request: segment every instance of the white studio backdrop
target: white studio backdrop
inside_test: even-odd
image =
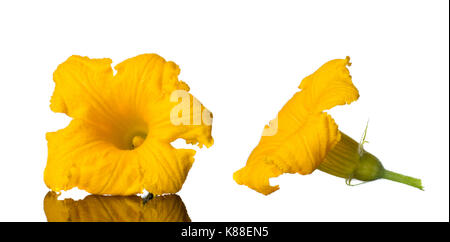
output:
[[[0,3],[0,102],[1,106],[0,135],[1,158],[0,169],[1,198],[0,221],[46,221],[42,203],[48,189],[42,180],[47,156],[46,132],[63,128],[71,121],[67,116],[50,112],[49,101],[54,89],[52,74],[58,65],[74,54],[96,58],[110,57],[115,64],[142,53],[156,53],[177,63],[181,69],[180,79],[188,83],[192,93],[214,114],[213,129],[214,147],[198,150],[195,162],[180,193],[192,221],[449,221],[449,1],[430,1],[137,1],[17,1]],[[308,176],[284,175],[271,180],[271,184],[279,184],[281,189],[268,196],[264,196],[244,186],[237,185],[232,178],[233,172],[242,167],[259,140],[263,128],[295,93],[301,80],[329,60],[349,56],[353,64],[349,69],[361,97],[353,104],[334,108],[329,111],[342,131],[359,141],[368,119],[369,124],[366,149],[377,156],[387,169],[423,179],[424,191],[384,179],[355,187],[346,186],[344,180],[318,171]],[[82,198],[86,193],[72,190],[63,196]],[[174,146],[187,146],[176,141]]]

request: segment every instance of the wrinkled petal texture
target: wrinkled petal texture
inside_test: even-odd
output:
[[[176,149],[169,144],[180,137],[188,143],[209,147],[214,143],[211,134],[211,125],[203,123],[195,125],[191,123],[176,125],[171,121],[170,111],[179,104],[170,99],[171,92],[184,89],[191,100],[197,100],[190,94],[187,84],[178,80],[179,68],[175,63],[166,61],[156,54],[145,54],[125,60],[114,68],[118,71],[114,76],[110,59],[90,59],[86,57],[73,56],[58,66],[54,74],[55,88],[50,107],[52,111],[64,113],[73,118],[70,124],[62,130],[47,133],[48,149],[48,158],[43,180],[49,188],[57,192],[77,187],[94,194],[128,195],[142,193],[144,189],[155,194],[174,193],[180,190],[193,163],[195,151],[190,149]],[[188,115],[192,120],[208,110],[201,104],[198,112],[191,108]],[[146,138],[140,147],[132,147],[132,139],[137,136]]]
[[[234,173],[234,179],[238,184],[245,185],[263,194],[267,195],[279,189],[279,186],[271,186],[269,182],[270,178],[279,176],[284,173],[298,173],[303,175],[312,173],[324,159],[327,153],[340,139],[340,133],[337,126],[332,117],[322,111],[338,105],[348,104],[358,99],[360,95],[353,83],[346,65],[350,65],[348,56],[346,59],[337,59],[328,62],[311,75],[303,79],[299,87],[301,91],[297,92],[285,105],[277,115],[277,129],[274,135],[263,135],[259,143],[249,157],[246,166]]]
[[[88,196],[82,200],[75,201],[71,199],[58,200],[58,196],[53,192],[49,192],[44,199],[44,210],[48,222],[189,222],[191,221],[188,215],[185,205],[179,196],[175,195],[156,196],[144,204],[142,198],[138,196],[110,196],[92,195]]]

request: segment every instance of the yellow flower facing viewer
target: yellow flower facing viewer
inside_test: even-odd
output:
[[[214,143],[211,134],[212,115],[201,103],[190,94],[188,85],[177,79],[181,69],[173,62],[167,61],[155,54],[144,54],[126,60],[114,67],[118,73],[113,74],[110,59],[94,59],[78,56],[72,56],[59,65],[53,76],[56,85],[51,101],[51,111],[68,114],[72,119],[71,123],[65,128],[56,132],[47,132],[48,150],[47,165],[44,172],[44,181],[49,188],[56,192],[77,187],[94,194],[128,195],[142,193],[144,189],[154,194],[175,193],[180,190],[193,163],[195,151],[191,149],[176,149],[169,144],[180,137],[188,143],[209,147]]]
[[[191,221],[184,204],[182,200],[179,196],[174,194],[161,196],[157,196],[145,203],[141,197],[137,196],[112,196],[90,195],[82,200],[75,201],[71,199],[58,200],[58,195],[54,192],[48,192],[44,199],[44,210],[48,222],[189,222]]]
[[[336,176],[346,178],[348,182],[353,178],[363,181],[370,181],[382,178],[388,179],[407,184],[422,189],[421,180],[402,175],[384,169],[379,160],[374,156],[363,149],[364,138],[360,144],[338,130],[338,126],[329,114],[323,112],[337,105],[349,104],[359,98],[359,92],[353,84],[347,67],[350,63],[349,56],[345,59],[337,59],[328,62],[311,75],[303,79],[299,87],[301,91],[297,92],[278,113],[277,118],[266,125],[263,135],[259,143],[249,156],[246,166],[234,173],[234,179],[238,184],[245,185],[263,194],[267,195],[279,189],[279,186],[270,186],[269,178],[276,177],[284,173],[298,173],[304,175],[312,173],[316,168]]]

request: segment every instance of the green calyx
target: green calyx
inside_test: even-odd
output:
[[[363,181],[372,181],[381,178],[384,172],[384,169],[381,163],[378,159],[378,158],[368,152],[364,151],[363,150],[362,154],[359,159],[359,163],[357,167],[353,172],[353,178]]]
[[[341,132],[341,139],[331,151],[329,151],[325,159],[317,169],[335,176],[345,178],[349,186],[352,179],[356,179],[365,182],[377,180],[382,178],[398,182],[415,187],[423,191],[423,187],[420,179],[415,178],[399,174],[385,169],[377,157],[363,149],[363,144],[366,143],[365,139],[367,128],[364,133],[362,141],[358,143],[348,136]]]

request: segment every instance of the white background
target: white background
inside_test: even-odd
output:
[[[64,115],[50,112],[49,102],[54,86],[52,74],[58,65],[74,54],[97,58],[110,57],[115,64],[142,53],[157,53],[181,66],[180,78],[190,85],[192,93],[214,113],[213,133],[215,146],[200,150],[183,188],[179,193],[193,221],[449,221],[449,11],[448,0],[430,1],[164,1],[150,3],[142,1],[74,1],[68,4],[57,1],[14,1],[0,3],[0,102],[1,108],[0,131],[0,221],[46,221],[42,203],[48,189],[42,180],[47,156],[45,133],[66,127],[70,119]],[[282,188],[267,197],[234,182],[231,174],[244,165],[250,152],[257,144],[264,126],[296,91],[300,81],[327,61],[351,56],[350,71],[361,96],[357,102],[330,110],[340,129],[359,141],[367,120],[370,119],[366,149],[377,156],[388,169],[423,179],[424,191],[389,181],[381,180],[355,187],[346,186],[344,180],[318,171],[308,176],[284,175],[270,181]],[[75,191],[64,196],[80,198],[86,194]]]

